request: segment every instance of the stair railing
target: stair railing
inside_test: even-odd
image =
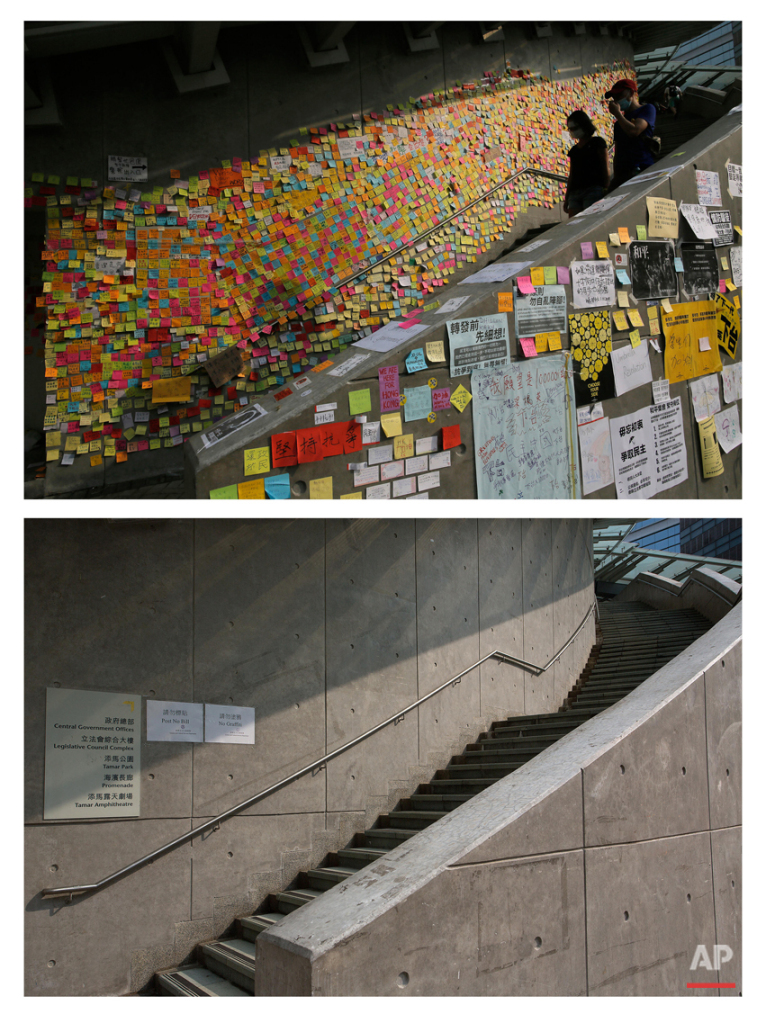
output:
[[[137,860],[95,883],[42,889],[41,895],[42,899],[67,898],[71,901],[75,895],[91,895],[130,874],[206,831],[217,830],[223,822],[298,779],[314,771],[324,768],[327,763],[389,725],[402,720],[404,716],[447,688],[460,683],[463,677],[493,657],[503,662],[517,666],[535,675],[544,673],[557,662],[583,629],[594,610],[598,613],[595,597],[584,618],[567,641],[545,665],[539,666],[498,650],[492,651],[415,702],[338,748],[208,821],[196,827]]]

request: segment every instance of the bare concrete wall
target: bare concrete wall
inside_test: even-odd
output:
[[[539,678],[491,661],[403,720],[209,833],[91,898],[64,904],[39,899],[42,888],[94,882],[329,752],[417,699],[496,648],[541,665],[563,645],[586,614],[593,598],[590,522],[583,520],[285,520],[117,521],[29,520],[26,527],[25,897],[27,993],[43,995],[120,994],[141,988],[156,969],[179,963],[197,942],[219,936],[235,916],[250,913],[269,891],[278,890],[388,810],[497,717],[558,707],[586,661],[594,640],[593,617],[556,666]],[[42,820],[45,696],[48,687],[139,693],[143,696],[256,707],[255,746],[142,743],[141,820],[48,823]]]
[[[741,608],[739,604],[710,631],[628,696],[433,825],[259,936],[256,945],[256,994],[333,996],[578,995],[739,995],[741,988]],[[720,970],[691,969],[697,947],[703,944],[712,961],[714,944],[730,946],[732,957]],[[689,983],[733,983],[730,989],[694,989]]]

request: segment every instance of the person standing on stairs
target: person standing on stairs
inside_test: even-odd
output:
[[[612,191],[640,172],[654,164],[655,160],[647,142],[653,138],[657,113],[654,104],[640,104],[636,82],[624,79],[616,82],[604,97],[609,100],[608,110],[615,117],[614,132],[614,144],[613,177],[608,191]]]
[[[570,168],[563,207],[570,218],[590,206],[604,195],[609,183],[609,171],[606,141],[597,135],[595,125],[584,111],[578,109],[569,114],[567,121],[567,128],[575,144],[569,151]]]

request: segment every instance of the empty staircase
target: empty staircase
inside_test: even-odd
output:
[[[495,723],[436,775],[390,813],[381,816],[375,826],[356,835],[351,846],[328,855],[321,866],[298,874],[294,888],[271,895],[256,914],[236,920],[236,936],[197,945],[195,963],[155,974],[155,994],[179,996],[253,996],[254,987],[255,940],[260,933],[416,834],[507,774],[515,771],[572,730],[621,699],[711,628],[711,623],[694,610],[659,611],[639,602],[612,602],[600,605],[600,625],[597,629],[598,640],[583,672],[558,712],[516,716]]]

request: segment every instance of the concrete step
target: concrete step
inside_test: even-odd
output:
[[[313,889],[305,888],[296,888],[288,891],[277,893],[274,897],[277,904],[277,910],[282,913],[288,914],[292,912],[296,909],[312,901],[318,896],[319,892]]]
[[[564,712],[548,712],[530,715],[515,716],[505,719],[493,722],[490,727],[489,731],[494,731],[500,728],[540,725],[547,726],[548,723],[554,720],[558,722]],[[574,714],[573,712],[566,712],[566,718],[570,723],[577,720],[581,715]]]
[[[534,755],[546,749],[555,739],[548,742],[541,742],[537,740],[523,740],[513,737],[503,737],[481,740],[480,742],[467,744],[465,748],[466,752],[474,752],[484,750],[488,751],[508,749]]]
[[[423,830],[445,815],[449,811],[439,810],[395,810],[381,818],[381,822],[385,827],[400,828]]]
[[[449,766],[477,763],[481,764],[504,763],[518,768],[538,754],[522,752],[516,754],[504,749],[496,751],[488,750],[470,751],[453,757]]]
[[[512,736],[523,738],[534,738],[539,735],[557,733],[561,735],[566,734],[588,719],[590,715],[584,714],[575,715],[573,711],[557,713],[551,720],[532,725],[510,725],[493,727],[487,735],[495,737]]]
[[[205,967],[251,994],[254,990],[254,972],[255,944],[241,938],[232,939],[202,943],[197,950],[198,959]]]
[[[368,864],[375,861],[390,850],[387,848],[371,848],[353,847],[351,848],[342,849],[331,855],[332,860],[337,860],[337,866],[356,866],[361,869]]]
[[[388,851],[410,838],[419,833],[417,829],[410,829],[387,827],[382,827],[365,830],[358,838],[362,839],[360,844],[377,849],[383,848]]]
[[[434,778],[429,784],[419,786],[418,793],[438,795],[443,794],[464,794],[468,797],[482,791],[498,779],[493,778],[485,779],[460,779]]]
[[[516,770],[523,765],[518,763],[499,762],[495,761],[487,761],[483,763],[451,764],[442,772],[438,772],[437,776],[446,780],[463,779],[475,779],[479,778],[491,781],[495,781]]]
[[[310,888],[320,891],[324,890],[328,890],[354,874],[358,868],[354,868],[335,866],[330,866],[308,870],[301,874],[301,879],[305,878]]]
[[[471,798],[474,793],[465,794],[449,793],[430,794],[424,793],[417,793],[403,801],[402,809],[415,811],[422,810],[439,810],[446,813],[460,806]]]
[[[263,912],[249,917],[239,918],[239,923],[242,933],[242,937],[246,940],[254,943],[259,933],[271,926],[279,922],[285,918],[285,914],[278,912]]]
[[[237,996],[246,997],[249,992],[204,967],[194,966],[155,974],[159,995],[183,997],[218,997]]]

